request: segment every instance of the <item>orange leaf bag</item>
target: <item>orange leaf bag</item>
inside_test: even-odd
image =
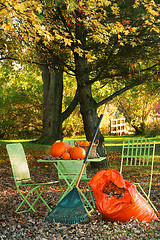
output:
[[[123,179],[122,175],[116,170],[102,170],[95,175],[89,182],[91,188],[95,197],[95,203],[98,210],[104,219],[104,220],[112,222],[116,221],[123,222],[129,221],[132,217],[141,221],[151,222],[152,220],[156,220],[158,219],[153,209],[136,189],[135,185],[128,181]]]

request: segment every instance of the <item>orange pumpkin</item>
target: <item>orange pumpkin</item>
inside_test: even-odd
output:
[[[70,153],[67,152],[67,150],[66,148],[66,152],[64,152],[62,156],[63,160],[70,160]]]
[[[81,140],[76,141],[78,142],[79,146],[82,146],[83,145],[83,141]]]
[[[80,159],[84,159],[86,155],[86,153],[85,149],[81,147],[76,147],[76,146],[72,148],[71,147],[70,154],[70,155],[73,160]]]
[[[51,155],[54,157],[61,157],[63,154],[63,152],[64,154],[67,148],[67,152],[69,152],[71,148],[69,144],[65,142],[56,142],[52,145],[51,150]]]
[[[87,140],[83,142],[83,145],[87,146],[90,145],[89,140],[88,142]]]

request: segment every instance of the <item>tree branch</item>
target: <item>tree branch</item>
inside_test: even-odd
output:
[[[71,103],[67,109],[62,113],[62,122],[69,117],[69,115],[73,112],[79,101],[78,92],[77,90],[75,94],[75,95]]]
[[[74,44],[74,36],[73,36],[71,31],[70,30],[69,26],[67,24],[66,20],[61,11],[60,7],[57,7],[58,12],[63,23],[65,27],[70,35],[71,38]],[[74,48],[72,46],[72,44],[71,44],[70,48],[73,52]]]
[[[145,69],[139,71],[142,72],[152,69],[153,67],[154,69],[154,67],[159,65],[160,63],[160,62],[157,63]]]
[[[104,99],[98,103],[97,104],[97,108],[106,103],[110,101],[117,96],[121,95],[122,93],[134,87],[135,86],[137,86],[142,84],[147,81],[145,80],[145,78],[144,80],[137,81],[133,83],[129,84],[131,85],[126,86],[113,94],[110,96]]]
[[[104,65],[103,68],[100,69],[100,70],[95,77],[96,78],[94,78],[91,80],[90,81],[91,84],[99,80],[99,77],[100,79],[102,75],[108,66],[108,64],[113,55],[114,52],[116,48],[118,42],[116,40],[114,44],[114,45],[109,54],[107,58],[108,59],[100,59],[100,61],[98,61],[96,68],[96,70],[98,66],[99,68],[102,64]]]
[[[39,65],[47,65],[48,67],[49,64],[45,62],[40,62],[25,60],[26,61],[23,60],[24,63],[33,63]],[[22,61],[18,58],[11,57],[7,56],[9,57],[2,57],[1,56],[0,61],[5,60],[7,60],[20,61],[18,62]]]

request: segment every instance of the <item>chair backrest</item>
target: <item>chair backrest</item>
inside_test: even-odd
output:
[[[70,180],[74,179],[79,176],[84,160],[59,160],[57,164],[58,164],[58,178],[60,179],[64,179],[64,177],[67,179],[72,179]],[[82,174],[82,176],[81,180],[87,179],[87,177],[86,168],[85,168]]]
[[[134,166],[138,167],[147,166],[151,166],[151,169],[153,169],[153,165],[155,149],[155,141],[152,142],[150,139],[144,138],[134,138],[131,140],[125,141],[123,142],[122,153],[121,165],[120,169],[120,173],[122,173],[122,167],[125,166],[130,166],[134,167]]]
[[[9,157],[10,160],[13,173],[14,179],[16,183],[20,182],[24,182],[30,180],[31,180],[30,175],[30,174],[27,161],[23,147],[21,143],[13,143],[11,144],[7,144],[6,146]]]

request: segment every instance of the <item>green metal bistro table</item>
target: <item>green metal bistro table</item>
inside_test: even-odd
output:
[[[74,161],[80,161],[82,160],[68,160],[54,159],[40,159],[36,161],[39,162],[46,162],[44,163],[50,162],[55,164],[56,163],[60,161],[62,162],[65,161],[66,162],[67,161],[71,161],[69,162]],[[87,159],[86,167],[90,162],[100,162],[106,159],[104,158],[106,157],[101,157],[97,158],[91,158]],[[83,162],[85,160],[82,159]]]
[[[60,201],[65,197],[70,190],[74,187],[76,183],[82,167],[83,163],[84,160],[71,160],[51,159],[40,159],[36,161],[38,162],[47,163],[53,163],[57,170],[58,175],[58,179],[61,190],[61,196],[59,200]],[[88,189],[88,193],[85,197],[85,195],[79,187],[78,188],[79,191],[83,199],[85,204],[87,204],[87,208],[89,208],[89,211],[93,211],[95,206],[95,205],[92,193],[89,185],[88,182],[91,179],[87,177],[86,167],[91,162],[97,162],[97,163],[102,161],[105,160],[105,157],[100,157],[98,158],[92,158],[87,160],[86,166],[84,170],[81,179],[81,181],[85,181],[87,185]],[[88,199],[89,195],[93,204],[91,205]],[[62,182],[65,182],[65,184],[62,184]]]

